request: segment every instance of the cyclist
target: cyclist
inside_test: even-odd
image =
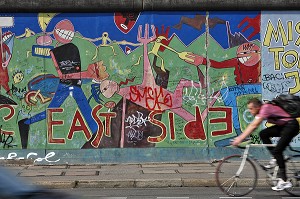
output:
[[[259,133],[261,139],[264,144],[272,144],[270,137],[280,137],[279,141],[275,147],[267,147],[270,152],[276,160],[279,167],[279,177],[278,182],[276,186],[272,187],[272,190],[279,191],[288,188],[292,186],[291,182],[287,181],[286,173],[285,160],[284,162],[283,152],[289,144],[293,138],[298,134],[299,130],[299,124],[297,120],[293,118],[281,108],[278,106],[268,103],[263,104],[258,98],[252,98],[247,103],[247,107],[251,114],[255,117],[253,121],[248,125],[244,132],[235,138],[231,143],[233,146],[237,146],[257,128],[261,124],[264,119],[275,125],[264,129]]]

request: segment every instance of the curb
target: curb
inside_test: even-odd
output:
[[[205,180],[197,179],[193,180],[176,178],[177,179],[153,179],[149,180],[145,179],[137,179],[115,180],[93,180],[89,181],[85,180],[71,181],[43,181],[33,182],[32,185],[43,186],[52,189],[57,189],[80,188],[152,188],[175,187],[186,187],[191,186],[196,187],[207,186],[211,185],[212,186],[216,186],[215,180]]]
[[[21,166],[34,165],[34,160],[32,159],[7,159],[3,160],[5,159],[0,159],[0,165],[3,166],[15,166],[13,165]]]
[[[185,179],[176,178],[172,179],[153,179],[149,180],[145,179],[108,180],[96,180],[87,181],[89,180],[67,181],[41,181],[32,183],[32,184],[49,188],[56,189],[80,188],[155,188],[178,187],[217,187],[215,179]],[[270,186],[265,179],[259,179],[257,183],[257,187],[268,187]]]
[[[32,183],[32,184],[40,186],[42,186],[53,189],[57,189],[78,188],[152,188],[173,187],[181,187],[185,184],[183,180],[181,179],[173,179],[161,180],[163,179],[155,180],[150,180],[139,179],[135,180],[112,180],[88,181],[84,181],[78,180],[80,181],[75,181],[59,182],[61,181],[51,182],[47,181],[37,182]],[[199,183],[198,186],[202,186]],[[196,186],[195,183],[194,186]]]

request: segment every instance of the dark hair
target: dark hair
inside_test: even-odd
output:
[[[253,99],[249,99],[247,103],[247,105],[251,103],[254,103],[252,104],[256,107],[258,107],[262,106],[262,101],[257,98],[251,98]]]

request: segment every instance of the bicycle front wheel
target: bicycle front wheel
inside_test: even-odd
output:
[[[242,155],[233,155],[225,158],[220,162],[216,169],[216,181],[217,185],[221,190],[221,191],[230,196],[243,196],[248,194],[256,187],[257,181],[257,170],[253,162],[247,158],[244,165],[242,165]]]
[[[286,161],[286,170],[287,180],[288,180],[292,183],[292,187],[288,189],[285,189],[285,191],[294,196],[300,196],[300,155],[295,155],[291,157]]]

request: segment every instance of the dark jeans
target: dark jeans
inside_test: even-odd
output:
[[[280,173],[282,179],[285,181],[287,180],[285,167],[285,163],[283,155],[283,152],[285,149],[289,144],[293,138],[294,137],[299,133],[299,125],[298,120],[294,119],[281,126],[277,125],[272,126],[261,131],[259,135],[261,139],[264,144],[272,144],[271,140],[269,139],[272,137],[280,137],[280,138],[276,146],[277,147],[267,147],[276,160],[280,170],[279,171],[279,175]]]

